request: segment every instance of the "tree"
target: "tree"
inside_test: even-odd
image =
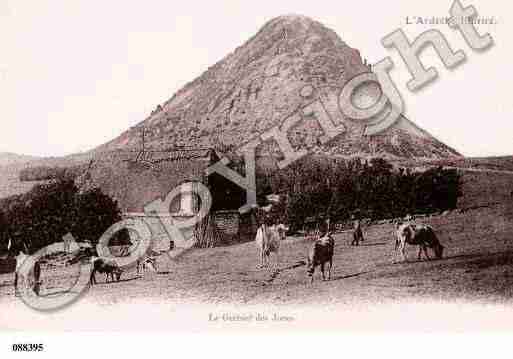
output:
[[[7,251],[8,243],[9,238],[7,230],[8,228],[8,223],[4,213],[0,209],[0,253]]]
[[[73,214],[71,231],[77,240],[84,241],[88,241],[93,244],[96,244],[104,232],[112,225],[122,220],[121,214],[117,202],[105,194],[98,188],[94,188],[86,192],[79,194],[76,199],[75,208]],[[109,244],[114,245],[125,245],[130,243],[129,236],[127,230],[121,230],[114,235]]]
[[[406,215],[407,213],[424,212],[432,212],[455,208],[461,192],[460,176],[455,169],[432,168],[416,174],[409,169],[394,170],[393,165],[383,159],[377,158],[366,161],[355,159],[347,161],[327,159],[304,158],[281,171],[266,174],[265,178],[258,182],[257,197],[270,192],[287,194],[288,201],[284,210],[293,231],[301,228],[308,217],[314,217],[320,220],[329,218],[333,221],[344,221],[350,218],[351,214],[358,212],[361,217],[380,219]]]
[[[24,195],[11,198],[4,202],[4,214],[7,224],[2,225],[0,219],[0,239],[10,238],[16,247],[22,249],[26,248],[32,253],[50,244],[61,241],[66,234],[70,233],[79,241],[89,240],[92,244],[96,244],[103,233],[112,225],[121,220],[121,213],[116,202],[98,189],[93,189],[84,193],[79,193],[78,189],[73,181],[68,179],[60,179],[49,183],[36,186],[30,191]],[[112,239],[121,243],[129,243],[128,231],[120,232]]]

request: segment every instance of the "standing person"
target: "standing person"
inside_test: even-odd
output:
[[[358,246],[360,241],[364,241],[363,234],[361,227],[361,222],[359,218],[357,218],[353,217],[354,220],[353,225],[353,239],[351,243],[351,245],[355,245]]]

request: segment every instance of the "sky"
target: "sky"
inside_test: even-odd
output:
[[[513,45],[510,36],[513,32],[513,3],[478,0],[461,2],[465,6],[473,5],[482,17],[495,17],[497,24],[477,26],[479,33],[490,33],[496,43],[488,50],[479,54],[470,49],[460,34],[446,25],[407,24],[407,17],[447,17],[453,0],[414,1],[389,0],[385,3],[366,0],[354,1],[219,1],[211,2],[192,0],[181,2],[162,1],[38,0],[0,0],[0,151],[42,156],[58,156],[89,150],[118,136],[121,132],[145,119],[156,106],[170,98],[179,89],[254,35],[265,22],[276,16],[293,13],[309,16],[331,28],[350,46],[358,49],[371,64],[389,56],[395,64],[391,74],[406,104],[405,116],[440,140],[468,156],[513,155],[512,84]],[[411,77],[396,50],[384,48],[379,40],[400,27],[412,39],[428,29],[435,28],[445,35],[453,49],[465,51],[467,62],[452,70],[447,70],[432,49],[426,49],[421,57],[427,67],[435,66],[440,78],[413,94],[405,85]]]

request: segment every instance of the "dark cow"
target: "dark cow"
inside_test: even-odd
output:
[[[329,263],[328,280],[331,280],[331,275],[333,259],[334,249],[334,240],[330,233],[317,240],[312,244],[308,253],[307,262],[307,272],[311,279],[312,284],[314,280],[314,274],[316,266],[320,265],[323,280],[326,280],[325,276],[324,267],[326,263]]]
[[[116,275],[116,280],[119,281],[123,271],[114,260],[104,258],[96,257],[91,257],[91,261],[93,268],[91,273],[90,280],[91,285],[97,284],[96,278],[95,276],[96,272],[102,273],[106,273],[106,282],[108,282],[110,277],[112,282],[114,280],[114,275]]]
[[[358,219],[354,221],[353,228],[353,239],[351,243],[351,245],[354,245],[358,246],[360,241],[364,241],[363,231],[362,231],[360,219],[359,221]]]
[[[428,247],[432,249],[438,259],[442,258],[444,248],[440,243],[433,229],[429,225],[404,223],[398,226],[396,233],[396,248],[402,255],[403,260],[406,261],[406,257],[405,250],[406,244],[415,245],[419,245],[418,259],[421,259],[422,252],[424,252],[426,258],[430,259],[427,249]]]

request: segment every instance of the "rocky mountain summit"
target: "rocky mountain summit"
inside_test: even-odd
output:
[[[149,117],[111,141],[89,152],[54,158],[32,158],[0,153],[0,166],[4,166],[0,190],[0,197],[25,191],[29,184],[19,183],[19,173],[32,174],[39,172],[27,168],[37,168],[42,174],[41,179],[46,179],[48,170],[72,167],[86,171],[93,163],[105,160],[116,174],[127,163],[110,161],[111,154],[126,151],[126,156],[135,158],[143,150],[166,151],[186,147],[194,149],[215,148],[219,154],[232,153],[243,144],[295,116],[297,120],[287,131],[287,137],[295,150],[306,149],[313,155],[348,158],[355,157],[383,157],[392,161],[414,163],[426,161],[450,161],[462,159],[461,155],[403,117],[385,131],[373,136],[364,136],[365,123],[345,118],[338,101],[341,90],[348,81],[359,74],[369,72],[371,68],[356,49],[350,47],[337,34],[320,23],[304,16],[288,15],[270,20],[249,40],[178,91],[167,101],[156,108]],[[257,165],[274,168],[283,155],[275,140],[271,138],[262,142],[257,149]],[[335,126],[344,125],[344,132],[328,141],[321,141],[324,133],[318,118],[321,109]],[[362,107],[372,104],[381,93],[376,84],[355,91],[356,103]],[[310,106],[315,110],[306,111]]]
[[[147,148],[159,149],[180,146],[225,148],[234,148],[276,126],[292,115],[300,114],[302,118],[288,133],[289,140],[295,148],[307,148],[309,152],[344,157],[383,157],[391,159],[437,159],[461,157],[457,152],[440,142],[402,116],[393,127],[376,136],[363,136],[364,124],[347,121],[337,105],[341,89],[350,79],[359,74],[370,71],[370,67],[357,50],[346,44],[337,34],[320,23],[304,16],[291,15],[277,17],[266,23],[256,35],[181,89],[170,99],[156,108],[148,118],[128,130],[112,141],[99,147],[96,151],[141,148],[143,140]],[[346,124],[346,131],[327,143],[321,143],[320,138],[324,133],[315,117],[300,111],[303,107],[320,100],[332,121]],[[279,158],[280,152],[275,141],[268,140],[259,149],[260,154]],[[363,104],[380,95],[379,86],[369,86],[358,94]]]

